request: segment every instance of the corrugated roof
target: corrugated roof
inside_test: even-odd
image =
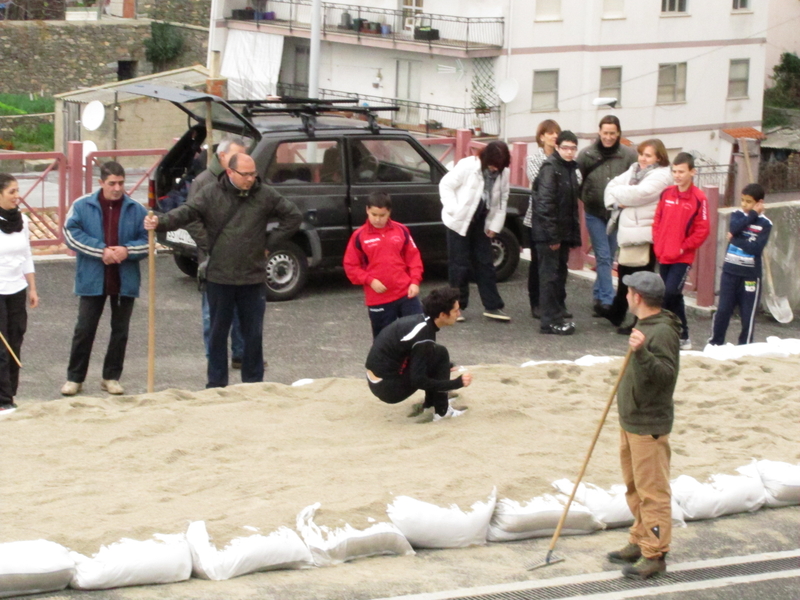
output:
[[[723,129],[722,132],[737,140],[743,138],[757,140],[762,140],[766,139],[765,134],[758,130],[752,127],[741,127],[737,128]]]
[[[766,136],[766,140],[761,145],[762,148],[778,149],[787,149],[795,151],[800,151],[800,129],[789,127],[785,127],[769,131]]]
[[[115,99],[115,92],[118,93],[117,101],[122,102],[128,100],[142,98],[140,96],[123,92],[119,92],[119,88],[138,82],[146,82],[180,88],[187,86],[194,88],[204,85],[208,75],[207,69],[199,64],[194,66],[162,72],[136,78],[63,93],[55,95],[56,99],[67,101],[85,103],[96,100],[106,104],[112,104]]]

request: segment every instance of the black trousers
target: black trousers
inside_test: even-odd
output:
[[[656,264],[656,258],[651,243],[649,260],[646,265],[634,267],[630,266],[618,265],[618,285],[616,295],[612,304],[612,309],[608,319],[616,326],[620,326],[625,320],[628,308],[627,297],[628,286],[623,283],[623,278],[627,275],[642,271],[648,271],[653,272]]]
[[[102,378],[108,380],[119,380],[122,374],[128,338],[130,320],[134,304],[135,298],[116,295],[80,296],[78,319],[74,332],[67,374],[68,381],[83,383],[87,373],[94,341],[98,325],[108,297],[111,310],[111,332],[102,370]]]
[[[266,303],[266,284],[231,285],[215,283],[208,281],[206,289],[210,315],[210,329],[206,388],[224,387],[228,385],[228,341],[235,309],[238,313],[243,341],[243,349],[241,377],[243,383],[262,382],[264,377],[263,340],[263,326]]]
[[[0,330],[19,359],[23,340],[27,327],[27,314],[26,309],[27,287],[19,292],[9,295],[0,295]],[[11,404],[17,391],[19,378],[19,367],[3,344],[0,348],[0,404]]]
[[[540,299],[540,283],[539,274],[538,255],[536,249],[536,242],[532,240],[532,235],[529,229],[530,245],[530,251],[531,259],[529,264],[528,279],[528,292],[531,309],[535,309],[539,307]]]
[[[709,343],[713,345],[724,345],[727,329],[735,308],[738,307],[741,319],[741,331],[738,338],[739,345],[752,343],[753,339],[755,316],[759,303],[761,292],[761,278],[733,275],[723,271],[721,275],[718,308],[713,317],[712,337]]]
[[[447,228],[449,285],[460,290],[459,304],[462,310],[467,309],[469,302],[469,288],[470,274],[472,274],[477,285],[480,297],[485,310],[496,310],[504,308],[504,303],[498,291],[496,273],[493,262],[493,252],[491,240],[484,232],[485,219],[477,219],[472,221],[465,237]]]
[[[387,377],[376,383],[368,380],[370,391],[383,402],[390,404],[395,404],[401,402],[409,397],[419,389],[412,384],[410,375],[407,371],[398,377]],[[441,380],[450,380],[450,358],[447,348],[439,344],[434,344],[434,348],[427,366],[427,376],[432,379]],[[449,408],[448,391],[438,391],[426,390],[424,404],[425,408],[433,406],[437,415],[444,416]]]
[[[561,324],[563,320],[563,312],[565,308],[566,292],[566,284],[568,272],[568,263],[570,247],[562,242],[558,250],[552,250],[548,244],[536,242],[536,251],[538,259],[540,286],[541,328],[547,327],[554,324]]]
[[[683,293],[683,289],[691,267],[688,263],[675,263],[673,264],[661,264],[659,267],[659,273],[665,284],[665,293],[663,303],[663,308],[672,312],[680,319],[682,326],[681,340],[685,340],[689,338],[688,327],[685,310],[685,303]]]

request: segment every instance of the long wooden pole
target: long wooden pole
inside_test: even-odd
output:
[[[148,303],[148,360],[147,393],[154,393],[155,359],[155,286],[156,282],[155,273],[155,230],[149,230],[148,235],[149,257],[148,255],[149,278]],[[148,216],[154,216],[153,211],[149,211]]]
[[[18,367],[22,368],[21,363],[7,341],[4,335],[0,331],[0,338],[11,356],[18,366]]]

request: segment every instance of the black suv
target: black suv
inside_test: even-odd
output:
[[[309,269],[341,266],[349,235],[366,221],[366,198],[375,190],[392,195],[392,218],[408,226],[426,264],[447,259],[445,228],[442,222],[438,185],[447,169],[409,132],[379,125],[375,110],[397,110],[359,107],[348,100],[346,107],[341,102],[283,98],[279,101],[229,101],[205,93],[135,83],[124,91],[170,101],[189,115],[189,129],[162,159],[151,183],[151,199],[157,199],[154,208],[164,210],[171,208],[195,170],[209,123],[215,131],[244,138],[262,179],[299,207],[305,220],[295,236],[269,255],[266,275],[268,299],[287,300],[296,297],[305,286]],[[526,188],[513,187],[511,191],[504,230],[493,241],[498,280],[508,279],[518,266],[523,229],[522,221],[530,193]],[[175,262],[184,273],[193,277],[196,272],[196,246],[186,231],[180,230],[159,235],[160,242],[173,248]],[[367,120],[343,116],[341,112],[354,114]]]

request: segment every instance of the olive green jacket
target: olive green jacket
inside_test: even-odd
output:
[[[592,165],[601,161],[604,157],[598,147],[601,141],[597,141],[580,152],[576,161],[583,177],[580,197],[584,205],[585,212],[599,218],[607,220],[608,214],[604,201],[604,194],[607,183],[612,179],[625,172],[637,159],[637,155],[634,150],[620,143],[615,153],[599,166],[590,171]]]

